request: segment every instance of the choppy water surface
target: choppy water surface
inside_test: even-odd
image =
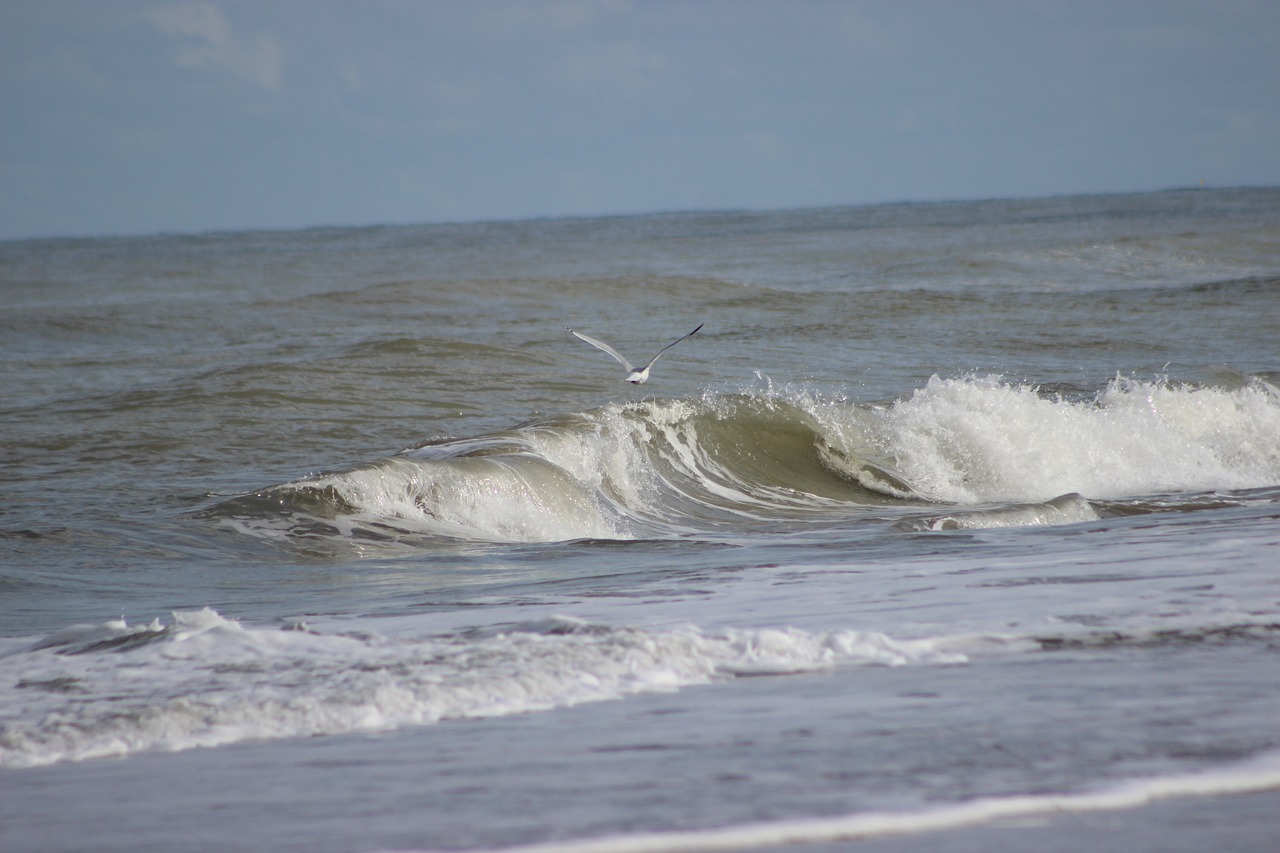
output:
[[[1280,787],[1280,352],[1280,190],[1260,189],[828,209],[0,244],[0,427],[0,846],[15,849],[159,849],[180,834],[196,849],[467,849],[590,841],[601,849],[721,849],[931,831],[1010,817],[1129,808],[1151,800]],[[565,328],[600,336],[639,362],[701,322],[703,331],[666,354],[643,386]]]

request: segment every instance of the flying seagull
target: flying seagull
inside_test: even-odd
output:
[[[645,383],[649,377],[650,369],[665,352],[698,332],[706,324],[700,324],[697,328],[663,348],[647,364],[640,368],[634,367],[629,361],[610,345],[581,333],[572,329],[568,329],[573,335],[607,353],[620,363],[628,372],[627,381],[637,385]]]

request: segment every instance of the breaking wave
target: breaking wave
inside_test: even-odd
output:
[[[875,510],[930,514],[912,529],[941,529],[1071,523],[1099,518],[1099,501],[1196,492],[1262,489],[1280,484],[1280,390],[1257,378],[1229,388],[1116,378],[1094,395],[1069,397],[997,378],[936,378],[890,405],[775,391],[610,404],[595,410],[534,421],[496,434],[432,441],[381,460],[268,488],[219,503],[201,514],[249,534],[289,541],[336,539],[367,542],[421,538],[505,542],[659,538],[787,529],[798,522],[853,520]]]

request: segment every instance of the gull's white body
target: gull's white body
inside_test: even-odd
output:
[[[620,363],[629,372],[625,380],[637,385],[645,383],[649,377],[650,369],[666,351],[695,334],[701,329],[704,324],[700,324],[697,328],[663,348],[643,367],[635,367],[622,355],[610,345],[572,329],[568,329],[573,335],[607,353]]]

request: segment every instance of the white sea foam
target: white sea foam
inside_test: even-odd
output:
[[[1269,384],[1258,381],[1234,390],[1176,385],[1115,378],[1093,401],[1070,401],[1040,394],[1035,388],[990,379],[934,379],[884,412],[880,447],[918,494],[938,501],[962,504],[1043,501],[1069,493],[1102,498],[1197,490],[1258,488],[1280,483],[1280,396]]]
[[[658,631],[606,627],[563,617],[496,630],[410,639],[364,633],[343,635],[246,627],[208,610],[174,614],[173,623],[139,630],[120,622],[64,630],[0,659],[0,766],[22,767],[156,749],[177,750],[255,739],[380,730],[453,718],[497,716],[613,699],[634,693],[672,690],[734,676],[791,673],[839,665],[891,665],[962,661],[964,657],[925,640],[899,641],[882,634],[847,631],[812,633],[795,630],[726,630],[708,634],[692,627]]]
[[[661,477],[650,463],[648,452],[653,443],[676,433],[692,414],[693,406],[689,402],[676,400],[659,403],[655,401],[628,405],[611,404],[595,411],[573,428],[533,428],[525,431],[532,446],[549,461],[566,471],[585,488],[608,497],[612,504],[632,516],[661,513]]]
[[[225,522],[251,535],[279,538],[328,529],[349,540],[356,528],[375,535],[422,534],[495,542],[543,542],[590,538],[631,538],[591,489],[569,476],[564,470],[531,453],[517,452],[508,454],[439,459],[396,458],[274,487],[270,492],[297,509],[290,519],[270,513],[258,517],[230,516]],[[310,494],[329,504],[319,516],[308,512],[306,500]]]
[[[724,827],[716,829],[635,834],[573,841],[565,840],[501,848],[502,853],[695,853],[765,848],[796,844],[851,841],[894,836],[923,834],[986,824],[1001,820],[1132,809],[1175,797],[1218,796],[1280,789],[1280,754],[1274,753],[1221,769],[1128,781],[1081,793],[992,797],[925,809],[894,812],[877,812]]]

